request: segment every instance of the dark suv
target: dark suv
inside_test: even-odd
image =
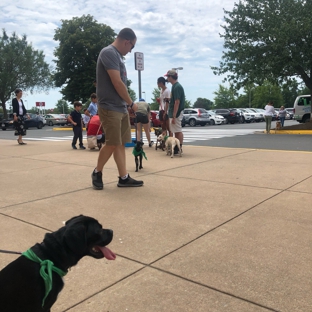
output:
[[[239,112],[235,109],[217,109],[212,111],[216,113],[217,114],[223,116],[227,121],[227,123],[229,123],[233,124],[237,122],[239,122],[240,117]]]

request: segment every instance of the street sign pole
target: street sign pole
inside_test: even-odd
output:
[[[135,61],[135,69],[138,70],[138,77],[139,95],[139,100],[142,96],[141,87],[141,71],[144,70],[144,54],[140,52],[136,52],[134,53]],[[143,141],[142,128],[142,123],[141,126],[139,130],[141,134],[141,141]],[[136,126],[136,132],[137,130],[137,124]],[[136,134],[136,139],[137,137],[137,132]]]

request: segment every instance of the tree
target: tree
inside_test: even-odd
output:
[[[78,100],[85,102],[89,99],[91,93],[96,92],[93,83],[96,76],[96,65],[98,56],[102,48],[112,43],[116,35],[112,28],[104,24],[99,23],[90,15],[80,17],[75,17],[70,20],[62,20],[62,25],[55,30],[54,40],[59,42],[59,46],[54,51],[56,67],[54,74],[54,79],[56,87],[62,87],[61,91],[64,100],[71,102]]]
[[[207,110],[208,110],[212,109],[213,103],[213,102],[205,98],[197,98],[197,99],[194,104],[193,107],[196,108],[203,108]]]
[[[227,88],[221,85],[219,85],[219,90],[214,92],[214,93],[216,96],[214,99],[214,107],[217,108],[231,108],[236,107],[235,98],[236,94],[233,88]]]
[[[270,101],[273,101],[274,108],[278,108],[283,105],[283,99],[280,87],[276,85],[272,84],[268,81],[267,80],[264,84],[255,88],[253,93],[252,107],[259,108],[264,108],[266,104]]]
[[[215,74],[227,74],[227,79],[233,82],[238,89],[249,81],[261,85],[266,79],[275,82],[288,81],[294,77],[298,77],[302,79],[312,94],[312,21],[311,17],[312,1],[292,0],[245,0],[234,4],[233,11],[225,11],[225,26],[223,26],[225,33],[219,36],[224,37],[224,45],[225,49],[219,67],[212,67]]]
[[[133,102],[135,102],[137,98],[136,95],[135,91],[134,90],[130,88],[130,86],[132,82],[131,80],[127,79],[127,87],[129,95]]]
[[[68,105],[68,103],[64,100],[58,100],[53,110],[54,113],[59,114],[69,114],[73,109],[73,107]]]
[[[20,88],[24,91],[28,91],[32,93],[35,91],[46,91],[53,86],[49,65],[44,60],[45,56],[42,51],[34,49],[31,44],[28,44],[26,34],[19,38],[14,31],[11,37],[8,36],[5,30],[3,30],[0,36],[0,99],[5,119],[7,116],[6,102],[11,98],[13,93],[16,88]]]
[[[282,90],[282,95],[285,107],[293,107],[295,99],[299,94],[299,86],[298,82],[294,79],[282,85],[281,92]]]

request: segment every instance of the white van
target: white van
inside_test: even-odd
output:
[[[304,123],[310,121],[311,109],[311,95],[302,95],[297,97],[294,103],[294,114],[293,118],[299,122],[300,123]]]

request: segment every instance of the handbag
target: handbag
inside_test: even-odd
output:
[[[87,137],[87,144],[88,148],[92,149],[96,147],[97,147],[97,136],[102,125],[102,122],[99,127],[96,135],[94,136]]]

